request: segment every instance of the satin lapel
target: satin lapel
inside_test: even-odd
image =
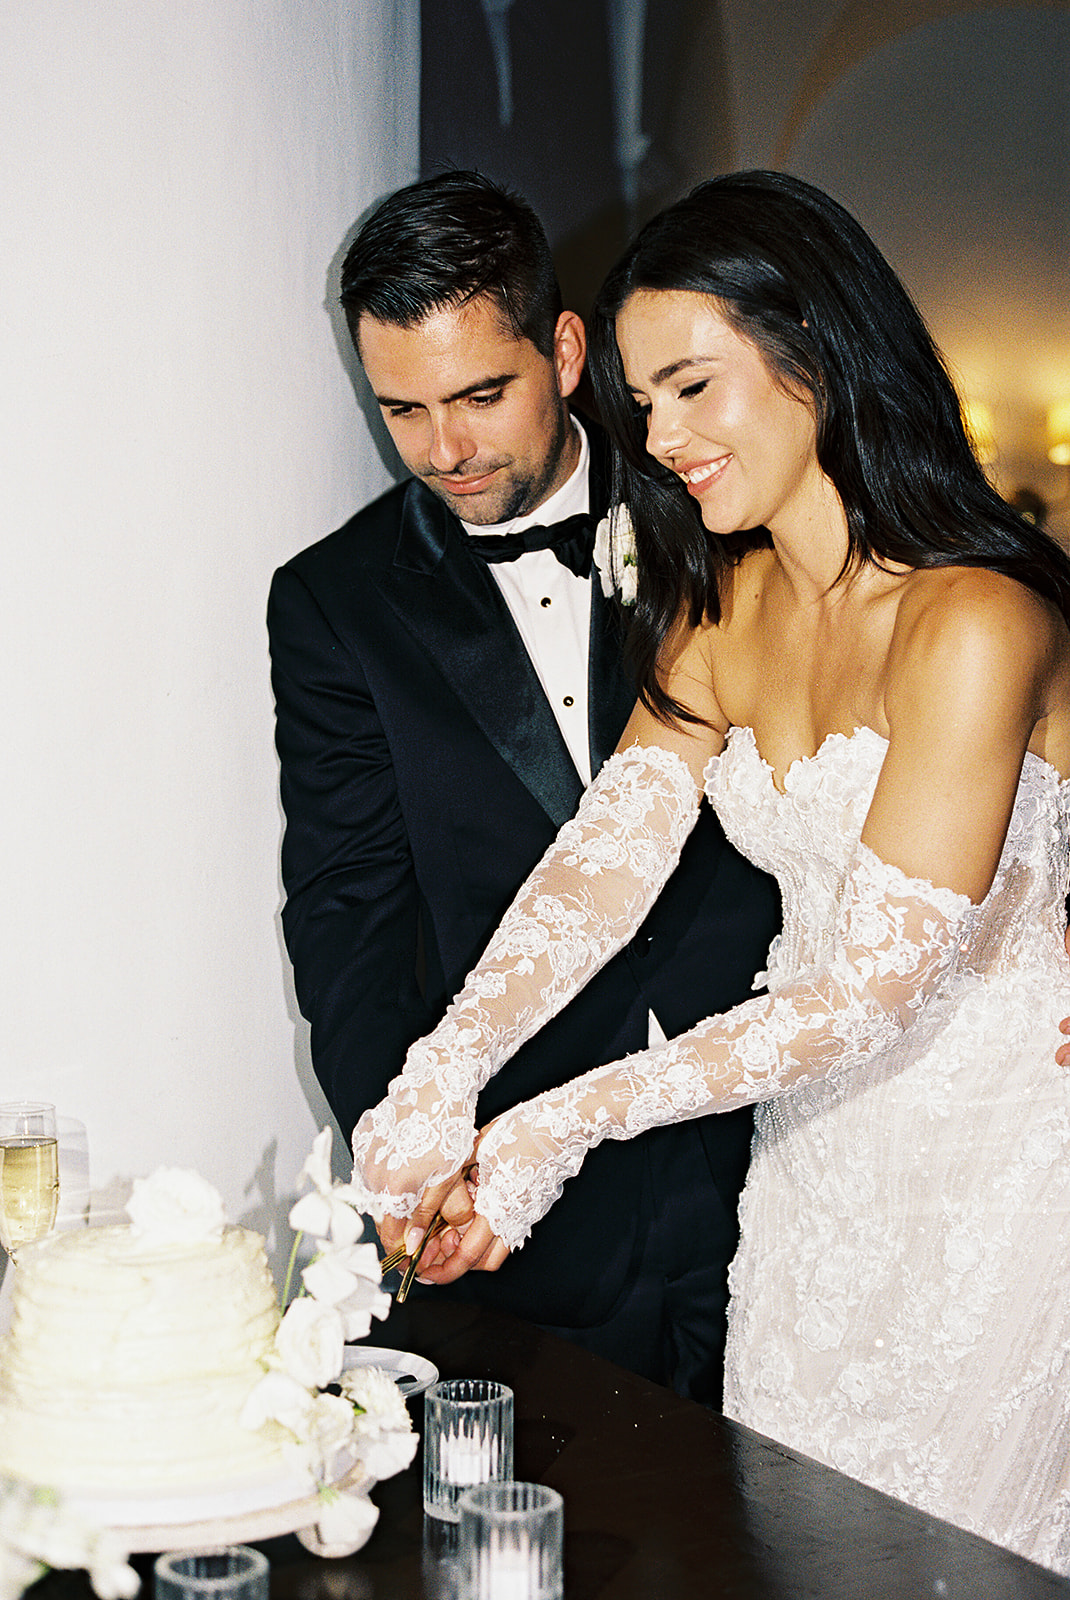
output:
[[[592,584],[588,703],[589,729],[592,774],[596,773],[615,748],[636,700],[636,692],[629,681],[621,660],[623,623],[617,603],[603,595],[596,571]]]
[[[497,751],[558,827],[573,814],[583,786],[511,615],[485,563],[470,552],[459,525],[444,505],[419,483],[413,481],[406,496],[393,568],[380,575],[381,592],[399,619],[417,639]]]

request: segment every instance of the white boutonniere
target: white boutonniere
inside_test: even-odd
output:
[[[635,605],[637,594],[638,569],[634,526],[627,506],[618,504],[597,524],[593,556],[594,564],[598,569],[604,594],[609,597],[618,592],[622,606]]]

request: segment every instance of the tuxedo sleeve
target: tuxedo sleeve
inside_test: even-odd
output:
[[[282,915],[284,938],[293,965],[298,1005],[311,1025],[313,1067],[346,1138],[360,1115],[384,1095],[388,1081],[400,1070],[407,1047],[438,1019],[423,998],[417,965],[421,903],[388,744],[358,657],[339,637],[299,574],[282,567],[274,576],[267,608],[284,826],[282,873],[286,899]]]

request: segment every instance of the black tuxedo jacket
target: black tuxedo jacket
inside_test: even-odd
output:
[[[415,479],[394,489],[274,574],[268,616],[284,811],[284,931],[302,1013],[311,1021],[314,1070],[347,1137],[361,1112],[381,1098],[410,1044],[433,1026],[481,953],[515,891],[580,799],[581,781],[496,582],[451,512]],[[677,869],[637,937],[493,1079],[479,1100],[479,1126],[511,1104],[645,1045],[650,1008],[670,1036],[746,997],[780,919],[776,888],[729,846],[707,806]],[[497,1275],[471,1274],[457,1290],[538,1321],[581,1326],[602,1322],[629,1285],[645,1227],[642,1139],[599,1146],[524,1247]],[[592,574],[589,705],[592,771],[612,752],[635,699],[620,666],[619,614]],[[749,1112],[703,1119],[702,1134],[732,1217],[749,1147]],[[602,475],[592,459],[591,502],[596,516],[606,507]]]

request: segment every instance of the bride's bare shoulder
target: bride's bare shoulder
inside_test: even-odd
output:
[[[1039,594],[1008,576],[982,568],[948,567],[915,571],[902,589],[889,656],[889,721],[894,721],[895,702],[910,708],[936,700],[994,724],[1001,716],[1035,722],[1055,710],[1061,717],[1070,685],[1070,634],[1058,609]]]
[[[1005,574],[978,567],[944,567],[915,570],[901,588],[893,645],[911,652],[966,653],[976,661],[976,652],[1021,659],[1038,664],[1046,660],[1051,664],[1070,644],[1066,623],[1055,606],[1032,589]]]

